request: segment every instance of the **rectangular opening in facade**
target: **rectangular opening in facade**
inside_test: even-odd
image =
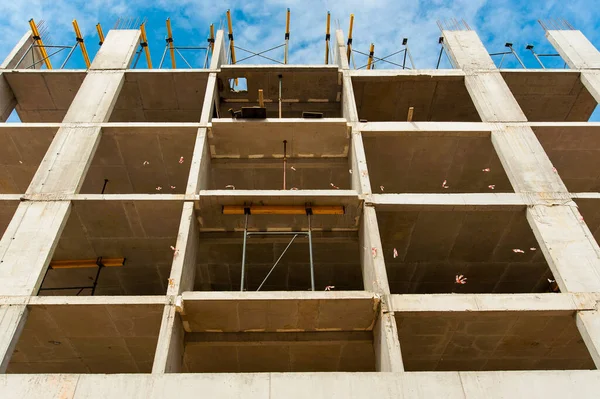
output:
[[[8,83],[16,100],[16,110],[20,119],[24,123],[58,123],[62,121],[86,75],[86,71],[64,70],[21,70],[2,73]]]
[[[534,122],[583,122],[589,120],[597,104],[595,99],[582,83],[579,71],[545,70],[541,71],[521,70],[502,70],[501,73],[505,81],[528,120]]]
[[[405,371],[478,371],[595,369],[594,364],[575,323],[573,311],[523,312],[505,312],[395,312]]]
[[[465,86],[464,76],[454,75],[405,74],[401,73],[379,76],[360,75],[360,73],[352,76],[352,82],[359,119],[371,122],[378,121],[407,121],[409,108],[414,107],[412,121],[440,121],[477,122],[481,120]]]
[[[0,127],[0,194],[20,194],[25,193],[32,179],[48,149],[59,127],[35,127],[19,125],[4,125]]]
[[[341,74],[336,66],[288,66],[284,67],[265,65],[258,66],[244,65],[223,65],[218,75],[218,93],[219,99],[218,114],[220,118],[228,118],[232,116],[230,110],[237,111],[244,107],[259,106],[258,90],[262,88],[267,118],[279,118],[279,101],[281,97],[281,118],[301,118],[305,112],[321,114],[322,118],[338,118],[342,116],[342,106],[341,99],[342,83]],[[240,84],[240,78],[244,78],[246,82],[245,87],[237,85],[235,90],[231,89],[230,80],[237,79]],[[281,96],[280,93],[280,80],[281,82]]]
[[[159,303],[145,305],[139,304],[89,304],[41,305],[30,305],[27,320],[8,365],[7,372],[23,374],[36,373],[44,374],[63,373],[75,373],[79,374],[94,373],[147,373],[151,372],[164,305]]]
[[[543,148],[566,187],[571,192],[596,192],[600,191],[600,145],[600,126],[595,125],[583,126],[534,126],[532,128]]]
[[[210,149],[210,160],[208,176],[208,189],[283,190],[284,172],[287,190],[317,190],[350,189],[352,177],[349,164],[350,132],[345,119],[332,119],[308,120],[297,119],[293,120],[243,121],[227,119],[213,119],[212,125],[208,130],[208,145]]]
[[[491,207],[484,210],[462,210],[440,207],[430,209],[389,211],[377,210],[377,216],[391,292],[399,294],[464,293],[516,293],[549,292],[553,286],[549,280],[553,280],[552,274],[527,221],[524,210],[510,210]],[[456,283],[456,275],[467,277],[466,284]]]
[[[372,193],[454,193],[513,192],[513,189],[491,141],[489,132],[418,132],[367,133],[363,136],[363,140],[371,185]]]
[[[126,70],[125,75],[125,81],[116,101],[114,109],[110,117],[110,122],[199,122],[202,110],[209,73],[205,70],[180,70],[176,72],[172,70]]]
[[[125,258],[123,266],[105,266],[98,270],[98,266],[70,268],[49,268],[38,295],[66,295],[89,296],[92,292],[92,287],[96,281],[95,296],[110,295],[165,295],[174,253],[170,246],[175,246],[183,203],[178,201],[74,201],[72,210],[53,255],[52,260],[60,265],[66,261],[93,261],[99,260]]]
[[[182,372],[314,372],[337,371],[375,371],[373,331],[379,300],[370,293],[320,292],[303,294],[285,293],[241,293],[211,298],[210,293],[183,293],[183,320],[186,327]]]
[[[90,194],[121,194],[125,193],[146,194],[181,194],[185,193],[198,129],[194,127],[155,127],[151,126],[141,127],[120,127],[103,127],[101,138],[81,189],[81,193]]]

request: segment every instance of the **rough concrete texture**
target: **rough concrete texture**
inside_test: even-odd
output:
[[[522,211],[481,210],[475,211],[451,211],[445,210],[401,211],[378,211],[377,215],[390,287],[392,293],[514,293],[545,292],[549,286],[547,279],[553,277]],[[468,284],[456,284],[455,275],[467,275]],[[514,252],[514,248],[525,253]],[[394,257],[394,248],[398,255]]]
[[[530,313],[506,312],[461,312],[395,313],[402,353],[406,371],[472,371],[546,369],[593,369],[594,364],[575,324],[573,311],[553,311]]]
[[[8,368],[8,373],[133,373],[150,371],[158,336],[163,305],[69,305],[30,306],[28,318]]]

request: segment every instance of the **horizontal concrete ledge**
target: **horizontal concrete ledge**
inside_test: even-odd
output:
[[[80,374],[0,375],[0,397],[7,399],[35,398],[40,399],[84,399],[124,398],[155,399],[175,396],[179,398],[197,398],[200,391],[203,397],[214,399],[236,398],[253,399],[290,399],[305,398],[320,399],[343,398],[354,399],[371,397],[380,399],[421,398],[479,399],[484,398],[597,398],[600,387],[600,371],[581,370],[577,371],[517,371],[495,372],[424,372],[390,373],[361,372],[347,373],[267,373],[207,374],[122,374],[102,375]]]
[[[364,81],[375,80],[378,78],[409,77],[427,79],[433,77],[437,79],[445,78],[459,78],[465,76],[465,71],[458,69],[419,69],[415,70],[409,69],[378,69],[374,70],[350,70],[350,76],[355,80],[360,80]]]
[[[178,308],[184,322],[185,331],[192,332],[290,332],[315,331],[360,331],[371,330],[376,320],[380,301],[376,294],[364,292],[340,291],[336,292],[183,292]]]
[[[490,137],[492,131],[494,127],[492,124],[476,122],[375,122],[360,123],[359,128],[362,135],[367,137],[392,136],[415,136],[413,135],[438,137],[439,136]]]
[[[328,345],[343,344],[349,342],[361,342],[371,344],[373,343],[373,334],[368,331],[343,331],[339,332],[294,332],[290,333],[282,332],[261,332],[197,333],[189,333],[185,335],[185,341],[186,345],[193,344],[196,346],[233,346],[237,347],[242,346],[277,346],[286,345],[291,346],[296,345],[303,346],[307,344],[314,345]]]
[[[246,197],[249,199],[269,199],[275,201],[283,201],[287,198],[291,199],[308,200],[315,197],[320,198],[331,198],[334,202],[336,197],[337,199],[346,198],[358,198],[358,193],[353,190],[239,190],[231,189],[229,190],[200,190],[199,194],[200,198],[204,197],[215,196],[229,198],[235,198],[237,197],[242,199]]]
[[[414,211],[423,210],[439,210],[484,211],[495,210],[499,211],[514,210],[524,210],[526,207],[526,203],[520,194],[508,193],[483,193],[461,194],[430,194],[409,193],[405,194],[372,194],[369,198],[365,198],[366,203],[374,205],[377,210],[397,211],[408,210]]]
[[[19,199],[26,201],[112,201],[186,201],[198,200],[198,195],[188,194],[25,194],[19,195]],[[0,199],[4,199],[1,195]]]
[[[62,296],[0,296],[0,305],[19,305],[42,306],[65,305],[87,305],[91,306],[118,305],[165,305],[168,297],[159,295],[151,296]]]
[[[544,293],[540,294],[430,294],[390,295],[389,312],[494,312],[499,311],[512,312],[539,312],[595,310],[597,304],[600,299],[600,294],[592,293]]]
[[[221,65],[219,72],[222,72],[236,70],[255,70],[260,71],[264,70],[277,71],[293,71],[295,72],[308,71],[331,70],[336,71],[339,69],[337,65],[313,65],[305,64],[307,65],[297,64],[280,65],[268,64],[238,64],[234,65]]]

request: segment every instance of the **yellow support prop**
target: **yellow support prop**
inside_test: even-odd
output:
[[[214,24],[211,24],[210,27],[210,32],[209,45],[211,53],[214,52],[214,38],[215,40],[214,31]]]
[[[370,48],[368,60],[367,69],[369,70],[371,69],[374,53],[374,45],[375,44],[371,43]]]
[[[259,89],[258,91],[258,95],[259,107],[264,108],[264,98],[263,89]]]
[[[167,41],[168,41],[170,51],[170,55],[172,63],[172,69],[176,69],[176,63],[174,50],[173,37],[172,33],[171,26],[170,18],[167,18],[166,23],[168,35]]]
[[[47,68],[48,69],[52,69],[52,65],[48,57],[48,55],[44,46],[43,42],[36,25],[33,19],[29,19],[29,23],[35,42],[39,49],[41,54],[42,54],[43,60]]]
[[[142,46],[144,50],[147,62],[148,68],[152,70],[152,63],[148,44],[147,39],[145,27],[145,22],[140,25],[142,44]]]
[[[287,10],[286,22],[285,43],[284,60],[284,64],[288,64],[289,50],[289,46],[290,26],[290,18],[291,12],[289,8]]]
[[[84,43],[84,40],[81,34],[77,21],[74,19],[72,22],[74,30],[76,34],[76,38],[82,52],[84,60],[86,64],[86,67],[89,69],[91,63]]]
[[[228,25],[229,39],[231,59],[231,63],[234,64],[236,63],[235,53],[234,42],[232,26],[231,15],[230,10],[227,10],[226,14],[227,16]],[[237,78],[236,80],[236,85],[237,83]]]
[[[347,55],[348,63],[350,60],[352,45],[352,35],[354,19],[354,14],[351,14],[350,17],[350,22],[348,38],[347,47]]]
[[[270,206],[266,205],[262,206],[258,205],[244,206],[231,206],[227,205],[222,207],[222,213],[225,215],[245,215],[245,209],[249,209],[251,215],[266,215],[270,214],[279,215],[307,215],[307,210],[311,210],[313,215],[343,215],[345,212],[344,206],[314,206],[294,205],[288,206],[284,205],[276,206]]]
[[[329,60],[329,52],[330,32],[330,12],[327,12],[326,27],[326,35],[325,39],[326,43],[325,50],[325,64],[328,64]]]
[[[99,22],[96,26],[97,31],[99,39],[99,45],[101,46],[105,40],[102,28],[100,23]]]

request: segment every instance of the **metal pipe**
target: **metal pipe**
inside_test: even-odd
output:
[[[170,56],[172,63],[172,69],[176,69],[176,64],[174,48],[172,31],[171,27],[170,18],[166,18],[166,24],[168,36],[166,40],[167,44],[169,47],[170,52]]]
[[[33,40],[32,42],[28,48],[21,57],[15,66],[14,69],[17,69],[18,67],[29,52],[32,48],[34,44]]]
[[[524,64],[518,55],[514,50],[512,46],[509,47],[512,53],[523,68],[523,69],[527,69],[526,68]]]
[[[279,113],[279,117],[281,120],[282,116],[282,75],[279,75],[279,97],[278,101]]]
[[[243,252],[242,257],[241,274],[241,278],[240,291],[243,292],[244,290],[245,265],[246,250],[247,238],[247,234],[248,216],[249,216],[246,212],[245,217],[244,233],[243,242]]]
[[[538,56],[535,52],[534,50],[534,46],[529,44],[526,47],[527,50],[530,50],[536,60],[542,68],[543,69],[545,69],[545,67]]]
[[[287,163],[287,157],[286,150],[287,140],[284,140],[283,143],[284,150],[283,163],[283,190],[286,190],[286,183]]]
[[[290,17],[291,11],[290,13],[290,8],[287,9],[286,24],[285,40],[284,59],[284,64],[288,64],[289,48],[290,26]]]
[[[328,10],[327,14],[326,25],[325,46],[325,63],[327,66],[329,59],[329,52],[330,32],[330,13]]]
[[[165,48],[163,52],[159,66],[159,69],[161,69],[163,65],[163,64],[166,54],[168,47],[169,46],[165,46]]]
[[[183,55],[182,55],[177,47],[175,47],[175,49],[182,59],[190,69],[194,69],[193,68],[187,61]]]
[[[436,69],[439,69],[439,67],[441,60],[444,49],[443,44],[440,49],[440,51],[436,66]]]
[[[272,272],[284,255],[291,245],[298,235],[294,235],[291,240],[281,254],[272,267],[259,286],[256,291],[259,291],[262,287]]]
[[[134,62],[132,70],[133,69],[135,69],[139,60],[141,56],[142,51],[140,48],[140,50],[136,52],[136,58]]]
[[[414,62],[412,55],[410,52],[410,50],[407,45],[406,48],[406,53],[408,53],[408,56],[411,63],[411,68],[409,69],[414,69],[416,68]]]
[[[506,54],[507,53],[504,53],[501,58],[501,60],[499,64],[498,68],[501,68],[504,58]]]
[[[314,271],[313,254],[312,241],[311,220],[311,214],[309,213],[307,214],[308,220],[308,228],[309,250],[310,261],[311,283],[311,291],[315,291]]]
[[[72,46],[70,51],[62,64],[61,63],[60,69],[63,69],[70,58],[72,54],[77,46],[77,44],[73,45],[75,46]]]
[[[279,232],[275,231],[268,231],[266,232],[247,232],[246,234],[247,236],[262,235],[308,235],[308,232],[291,232],[283,231]]]
[[[91,293],[91,296],[94,296],[97,286],[99,277],[101,271],[104,266],[101,262],[101,257],[98,261],[98,270],[95,277]]]

